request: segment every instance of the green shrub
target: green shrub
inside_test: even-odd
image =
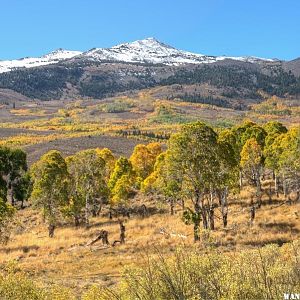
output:
[[[115,100],[114,102],[101,105],[101,108],[103,112],[110,113],[120,113],[130,111],[134,106],[132,102],[124,100]]]
[[[181,112],[170,106],[162,104],[159,104],[156,108],[154,114],[150,119],[150,123],[165,124],[175,124],[186,123],[192,120],[192,118],[181,113]]]
[[[7,300],[33,300],[46,299],[46,295],[44,291],[25,275],[21,273],[10,273],[6,274],[0,274],[0,299]]]
[[[13,262],[5,266],[1,269],[0,280],[0,299],[3,300],[75,300],[76,298],[70,289],[59,286],[49,287],[45,287],[36,282],[23,272],[19,270],[16,264]]]

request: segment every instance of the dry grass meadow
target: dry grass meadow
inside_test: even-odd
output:
[[[200,252],[206,252],[208,247],[213,247],[221,251],[233,253],[240,250],[258,247],[272,243],[280,245],[299,238],[300,226],[299,211],[300,203],[287,203],[281,198],[264,196],[262,207],[257,210],[254,224],[250,227],[249,220],[250,203],[249,199],[252,190],[245,188],[242,192],[230,199],[228,228],[223,229],[219,211],[216,215],[216,231],[201,232],[201,243],[194,244],[192,226],[185,225],[181,219],[182,212],[179,204],[175,215],[171,216],[168,212],[168,208],[161,204],[160,212],[144,218],[134,215],[129,219],[125,219],[126,233],[126,245],[105,246],[99,241],[90,247],[86,245],[102,229],[109,231],[109,242],[119,239],[119,226],[117,217],[110,220],[105,212],[99,217],[93,218],[89,229],[83,227],[75,228],[66,224],[57,229],[54,238],[49,238],[47,234],[47,227],[44,223],[40,214],[30,208],[19,211],[16,217],[15,225],[9,243],[0,249],[0,264],[5,265],[15,260],[19,269],[24,271],[37,281],[47,285],[57,284],[68,287],[80,293],[95,284],[109,287],[118,284],[123,268],[132,264],[142,265],[146,262],[149,255],[156,255],[160,253],[171,254],[179,247],[195,248]],[[136,201],[136,205],[144,203],[149,207],[157,205],[155,201],[140,197]],[[167,234],[162,235],[162,228]]]

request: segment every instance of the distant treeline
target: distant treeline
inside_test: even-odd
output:
[[[167,140],[170,138],[170,134],[166,133],[156,133],[149,131],[145,131],[137,129],[132,129],[134,130],[119,130],[118,129],[117,134],[121,135],[125,137],[132,136],[137,136],[149,138],[155,140]]]
[[[253,69],[239,66],[209,66],[205,65],[190,71],[191,70],[182,69],[174,75],[167,78],[161,81],[161,84],[165,85],[176,84],[185,84],[208,83],[219,88],[226,87],[232,87],[237,89],[244,88],[254,92],[260,89],[272,95],[283,96],[287,93],[293,95],[300,94],[300,79],[293,75],[292,72],[286,72],[282,69],[276,69],[269,75],[263,73]]]

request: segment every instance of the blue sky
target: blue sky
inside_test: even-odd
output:
[[[148,37],[154,37],[166,43],[178,48],[204,54],[237,56],[242,55],[252,55],[269,58],[292,59],[300,56],[300,0],[105,0],[0,0],[0,59],[10,59],[28,56],[39,56],[58,48],[64,48],[72,50],[87,50],[94,47],[109,47],[122,42],[132,41]]]

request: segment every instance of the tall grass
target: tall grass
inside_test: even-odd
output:
[[[166,256],[158,252],[153,258],[146,256],[144,267],[128,267],[124,271],[121,283],[115,288],[111,289],[95,286],[90,287],[82,296],[75,295],[72,290],[62,287],[44,287],[33,281],[23,273],[13,268],[7,267],[2,270],[0,277],[0,299],[11,300],[21,299],[30,300],[48,299],[65,300],[73,299],[94,300],[133,300],[137,299],[144,300],[185,300],[198,299],[209,300],[213,299],[220,300],[256,300],[283,299],[284,293],[300,293],[300,241],[295,241],[280,247],[274,244],[258,249],[225,254],[209,248],[206,254],[198,252],[189,248],[181,248],[175,251],[172,256]]]
[[[99,290],[98,299],[141,299],[145,300],[178,299],[233,300],[242,299],[246,300],[283,299],[284,293],[300,293],[300,242],[298,241],[280,247],[271,245],[255,250],[248,250],[232,254],[225,254],[212,250],[205,254],[200,254],[184,249],[178,249],[170,259],[160,255],[155,259],[150,259],[143,268],[129,268],[125,270],[122,281],[117,291],[105,290]],[[96,299],[92,297],[84,299]]]

